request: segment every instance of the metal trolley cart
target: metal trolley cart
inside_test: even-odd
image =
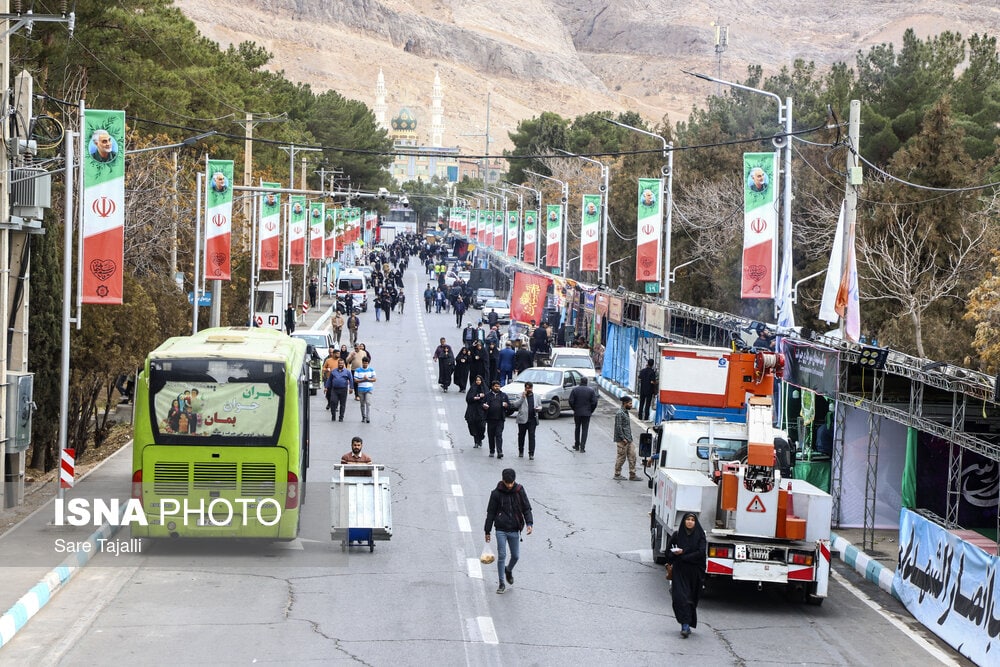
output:
[[[334,466],[334,477],[331,483],[331,539],[340,537],[342,550],[359,543],[374,552],[375,540],[390,540],[392,532],[390,478],[380,474],[384,469],[384,465],[370,464],[339,464]]]

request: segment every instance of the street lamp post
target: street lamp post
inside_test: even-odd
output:
[[[673,274],[671,267],[672,219],[672,190],[673,168],[673,144],[660,135],[608,118],[603,119],[614,125],[640,133],[660,140],[663,145],[663,155],[667,160],[666,169],[667,182],[665,190],[666,200],[663,263],[663,276],[662,297],[665,304],[669,304],[670,294],[670,285],[673,280]]]
[[[528,170],[524,170],[524,172],[543,179],[552,181],[560,184],[562,193],[563,215],[562,214],[563,237],[560,249],[560,254],[559,261],[561,273],[565,277],[565,273],[566,242],[567,214],[569,196],[568,183],[559,179]],[[537,223],[540,229],[543,219],[541,212],[541,201],[539,198],[539,207],[540,211]],[[546,251],[547,253],[548,239],[546,233]],[[540,246],[536,239],[536,248]],[[536,257],[540,252],[536,251]]]
[[[776,148],[783,148],[784,177],[782,205],[783,213],[782,217],[783,249],[778,291],[778,296],[775,300],[775,314],[780,326],[794,327],[793,303],[791,298],[792,290],[792,226],[791,222],[792,174],[791,164],[792,116],[793,102],[790,96],[786,97],[783,104],[781,97],[771,92],[727,81],[699,73],[682,70],[687,74],[701,79],[769,97],[775,100],[778,106],[778,123],[784,127],[784,137],[775,137],[772,141]]]

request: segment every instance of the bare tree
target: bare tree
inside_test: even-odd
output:
[[[909,317],[912,323],[917,354],[925,357],[922,335],[924,313],[937,301],[944,298],[960,298],[955,292],[957,287],[980,270],[985,259],[981,250],[987,231],[987,214],[972,215],[953,238],[944,238],[935,246],[928,242],[927,228],[918,214],[904,212],[902,207],[894,206],[888,223],[880,232],[857,235],[857,248],[859,265],[865,268],[860,277],[863,284],[861,292],[864,298],[886,300],[899,305],[897,315]]]

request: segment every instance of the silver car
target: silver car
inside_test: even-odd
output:
[[[511,407],[508,414],[513,414],[518,410],[523,399],[524,383],[530,381],[533,385],[533,391],[539,398],[539,402],[542,407],[542,418],[557,418],[563,410],[570,409],[568,398],[571,391],[580,384],[583,377],[578,370],[566,368],[532,367],[520,373],[514,381],[501,388],[508,396]]]

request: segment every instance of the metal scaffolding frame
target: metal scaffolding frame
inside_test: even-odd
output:
[[[882,418],[874,413],[869,413],[868,420],[869,435],[867,451],[863,532],[862,536],[863,549],[868,550],[874,549],[878,462]],[[881,402],[883,398],[885,373],[881,370],[874,370],[872,399],[876,402]]]

